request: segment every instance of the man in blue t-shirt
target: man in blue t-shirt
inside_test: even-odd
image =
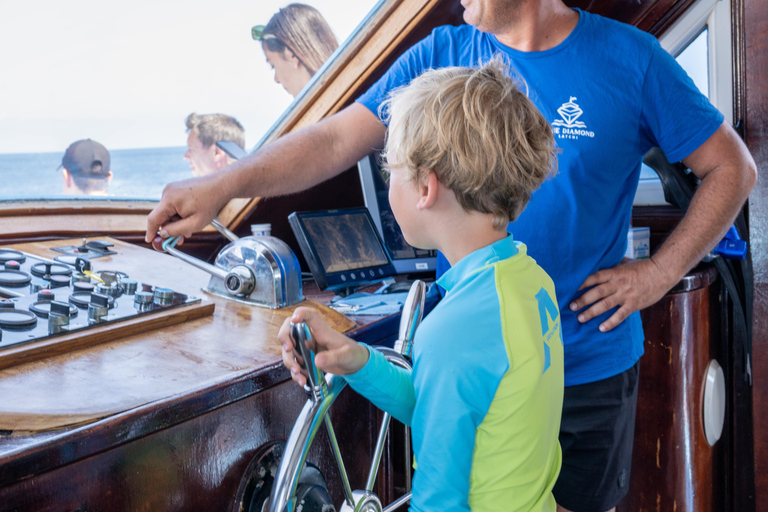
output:
[[[527,241],[530,255],[553,277],[559,300],[565,349],[565,394],[560,440],[563,450],[563,469],[553,493],[562,509],[602,512],[613,508],[626,493],[632,445],[638,373],[643,337],[637,311],[656,302],[722,238],[756,181],[756,166],[741,140],[652,37],[632,27],[565,6],[560,0],[463,0],[465,27],[441,27],[400,57],[390,70],[353,105],[317,124],[284,137],[217,174],[168,186],[158,207],[148,217],[147,242],[152,241],[159,229],[162,236],[188,235],[205,226],[231,197],[282,195],[308,188],[346,169],[372,150],[383,146],[386,127],[377,116],[378,106],[392,88],[406,84],[425,69],[451,65],[477,65],[501,53],[525,82],[532,100],[551,123],[560,149],[558,175],[534,194],[526,210],[510,228],[515,238]],[[664,244],[649,260],[622,262],[633,197],[644,152],[659,145],[672,161],[682,160],[702,181],[684,219]],[[177,213],[183,220],[170,222]]]

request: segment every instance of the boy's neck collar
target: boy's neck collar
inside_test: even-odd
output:
[[[508,234],[507,236],[491,244],[478,249],[463,257],[439,278],[437,283],[447,291],[449,291],[468,276],[473,273],[501,260],[507,259],[518,254],[521,250],[525,252],[525,247],[521,244],[515,242],[512,235]]]

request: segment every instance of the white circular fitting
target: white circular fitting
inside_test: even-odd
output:
[[[713,359],[709,364],[704,379],[704,384],[703,405],[702,409],[704,430],[707,442],[712,447],[720,438],[722,434],[724,424],[726,403],[726,390],[724,373],[721,367],[717,361]]]

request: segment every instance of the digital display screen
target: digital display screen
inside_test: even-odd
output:
[[[381,167],[377,154],[371,154],[360,160],[358,166],[364,202],[381,237],[388,254],[392,261],[397,273],[405,274],[427,272],[435,271],[437,251],[433,250],[422,249],[411,246],[406,240],[394,216],[389,201],[389,189],[386,171]]]
[[[307,212],[293,212],[288,218],[304,257],[320,289],[348,288],[377,281],[396,274],[396,271],[367,208],[354,208]]]
[[[374,228],[364,213],[355,213],[343,215],[308,217],[304,218],[304,223],[309,236],[314,241],[315,249],[324,269],[328,273],[385,265],[388,260],[377,238]]]
[[[383,176],[379,176],[374,182],[377,189],[376,193],[381,221],[382,232],[385,245],[393,260],[417,258],[436,257],[436,251],[416,248],[412,246],[406,241],[390,207],[388,196],[388,189],[387,184]],[[386,173],[380,169],[379,173]]]

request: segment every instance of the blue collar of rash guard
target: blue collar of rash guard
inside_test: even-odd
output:
[[[494,263],[498,261],[510,258],[518,253],[518,247],[510,233],[508,236],[492,244],[474,251],[463,258],[449,269],[436,282],[448,292],[460,282],[474,272]]]

